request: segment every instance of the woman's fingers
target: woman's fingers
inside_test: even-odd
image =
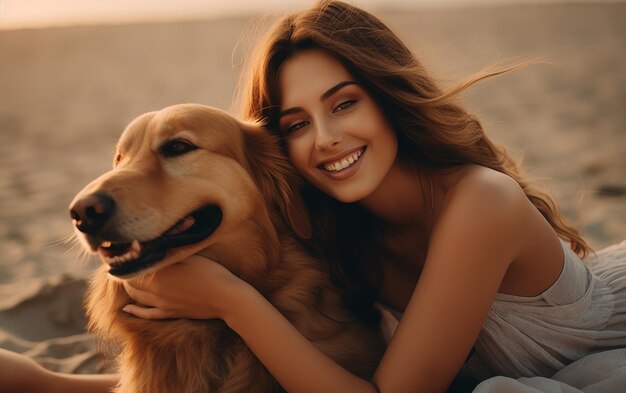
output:
[[[159,297],[155,294],[142,289],[132,282],[124,281],[123,284],[126,291],[131,298],[135,301],[144,305],[154,307],[159,307]]]
[[[123,307],[122,310],[123,311],[134,316],[144,319],[149,319],[156,320],[160,319],[177,318],[178,316],[164,310],[152,307],[142,307],[134,304],[130,304]]]
[[[141,304],[129,304],[122,308],[122,311],[143,319],[159,319],[176,318],[180,316],[174,313],[176,312],[164,309],[163,300],[157,295],[139,288],[132,282],[125,281],[123,284],[130,297],[135,301]]]

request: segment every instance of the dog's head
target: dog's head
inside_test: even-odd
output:
[[[184,104],[145,114],[132,121],[118,141],[113,169],[96,179],[79,192],[70,205],[70,211],[78,236],[89,250],[99,254],[113,276],[124,278],[158,269],[199,253],[223,264],[235,273],[246,278],[278,261],[280,249],[276,227],[286,221],[300,237],[309,237],[310,228],[300,199],[295,189],[298,178],[278,147],[277,140],[258,125],[237,120],[223,111],[202,105]]]

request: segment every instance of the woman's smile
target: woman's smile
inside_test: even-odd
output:
[[[378,104],[337,59],[322,50],[311,49],[301,51],[283,63],[279,76],[279,82],[282,100],[281,104],[280,127],[286,138],[288,154],[293,165],[310,183],[337,200],[348,203],[362,201],[377,190],[396,161],[397,151],[397,137]]]
[[[343,180],[353,175],[357,171],[361,164],[361,161],[366,150],[366,145],[357,149],[353,149],[347,154],[342,154],[340,158],[327,160],[318,165],[317,167],[333,180]]]

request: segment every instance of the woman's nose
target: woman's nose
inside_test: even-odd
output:
[[[327,126],[323,124],[318,124],[316,131],[316,138],[315,142],[318,149],[327,149],[332,147],[338,144],[343,140],[343,136],[341,132],[337,130]]]

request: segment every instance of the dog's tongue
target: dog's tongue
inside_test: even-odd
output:
[[[165,235],[174,235],[179,234],[189,229],[195,223],[195,219],[193,216],[189,215],[182,219],[171,229],[167,232],[166,231]]]

